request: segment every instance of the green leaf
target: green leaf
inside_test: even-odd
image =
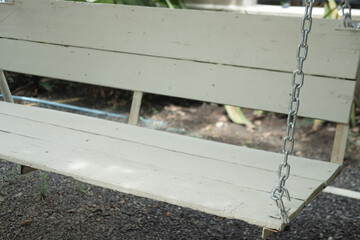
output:
[[[337,9],[337,5],[335,1],[336,0],[329,0],[325,3],[324,8],[324,13],[323,18],[330,19],[338,19],[339,17],[338,11]]]
[[[242,111],[240,107],[228,106],[230,105],[225,105],[225,107],[226,111],[230,118],[234,123],[251,126],[251,127],[255,128],[255,125],[250,121],[246,118]]]

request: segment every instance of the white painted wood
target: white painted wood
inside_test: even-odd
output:
[[[36,157],[29,160],[28,152],[20,152],[17,147],[5,145],[7,149],[12,150],[13,154],[8,156],[7,151],[1,152],[0,157],[15,162],[29,165],[43,170],[50,171],[73,177],[85,182],[119,191],[170,203],[229,218],[241,219],[253,224],[265,225],[270,228],[283,228],[281,220],[267,215],[276,211],[276,207],[269,197],[269,193],[244,188],[234,185],[192,175],[158,169],[134,163],[125,163],[119,158],[108,158],[101,153],[85,151],[60,147],[56,145],[48,146],[41,141],[24,138],[20,140],[17,136],[5,136],[0,133],[0,140],[5,143],[16,141],[29,148]],[[304,202],[294,199],[288,203],[291,216],[295,210],[303,207]],[[49,154],[40,149],[48,150]],[[91,152],[91,156],[86,155]]]
[[[332,149],[331,162],[340,164],[342,165],[343,163],[345,152],[347,140],[347,137],[349,128],[349,124],[344,124],[338,123],[336,127],[336,130],[333,145]]]
[[[291,74],[286,73],[262,70],[170,59],[159,58],[137,55],[109,52],[80,48],[66,47],[12,40],[0,39],[0,66],[7,70],[12,71],[57,78],[104,86],[119,88],[135,91],[139,91],[231,105],[282,113],[287,114],[289,97],[291,89]],[[348,123],[355,84],[353,81],[314,76],[306,76],[305,83],[301,91],[301,103],[299,115],[332,121]]]
[[[241,162],[241,165],[276,172],[279,164],[279,154],[265,151],[257,150],[256,153],[263,157],[252,158],[253,149],[245,148],[228,144],[222,144],[210,141],[158,131],[154,131],[150,129],[141,128],[104,120],[99,125],[99,119],[57,111],[52,111],[36,108],[30,108],[19,105],[11,105],[0,102],[0,109],[2,109],[3,115],[13,116],[21,119],[24,116],[30,120],[38,122],[51,123],[56,126],[60,126],[70,129],[78,129],[79,131],[92,133],[96,135],[104,135],[121,140],[139,143],[157,148],[163,148],[173,152],[184,152],[196,156],[200,156],[211,159],[222,159],[235,164]],[[291,173],[294,175],[309,178],[323,182],[327,181],[329,172],[334,172],[333,179],[340,170],[340,165],[321,161],[316,161],[298,157],[290,156],[290,161],[292,168]],[[317,167],[313,168],[308,168],[309,164]],[[267,159],[265,161],[261,158]]]
[[[51,125],[32,121],[27,121],[21,118],[2,116],[0,120],[8,122],[1,130],[30,138],[35,137],[44,141],[66,146],[87,149],[91,152],[92,150],[100,151],[105,155],[116,157],[120,156],[125,159],[162,169],[186,173],[213,179],[224,182],[230,182],[237,185],[258,190],[267,191],[277,184],[276,172],[272,169],[267,169],[255,168],[252,166],[245,166],[241,164],[241,160],[237,162],[230,162],[226,159],[219,159],[193,155],[186,152],[180,152],[164,148],[160,146],[147,145],[142,143],[138,143],[124,139],[110,138],[107,136],[90,134],[79,131]],[[313,192],[317,192],[324,188],[322,181],[295,176],[293,176],[286,185],[291,189],[296,189],[292,196],[294,198],[303,200],[306,202],[313,197]],[[252,151],[246,157],[251,160],[257,157],[265,159],[265,156],[261,157],[256,151]],[[36,133],[41,129],[43,134]],[[281,159],[281,155],[277,154],[278,158]],[[183,142],[188,138],[182,138]],[[158,137],[152,140],[157,141]],[[103,121],[98,122],[100,125]]]
[[[143,93],[138,91],[134,91],[133,95],[131,108],[130,112],[129,119],[128,123],[132,125],[137,125],[139,117],[140,110]]]
[[[16,1],[14,6],[3,6],[0,10],[0,37],[58,44],[68,46],[77,46],[145,55],[179,59],[186,59],[207,62],[291,72],[295,68],[296,62],[295,55],[300,36],[301,18],[247,15],[239,13],[223,12],[215,12],[138,7],[120,5],[75,3],[67,1],[43,0],[30,0],[28,1]],[[339,31],[334,28],[337,21],[314,19],[312,31],[309,37],[309,56],[303,70],[308,74],[331,76],[350,79],[355,79],[360,52],[360,32]]]
[[[334,186],[327,186],[323,191],[327,193],[328,193],[345,197],[356,199],[360,200],[360,192],[350,190],[342,188],[332,187]]]
[[[262,233],[262,239],[264,240],[268,238],[270,236],[276,232],[278,231],[275,231],[272,229],[263,228]]]
[[[3,70],[0,69],[0,89],[5,101],[10,103],[14,103],[14,101],[10,91],[9,86],[4,73]],[[20,173],[22,174],[26,174],[36,170],[37,169],[30,168],[26,166],[20,165]]]
[[[242,6],[247,7],[252,6],[257,4],[257,0],[243,0],[242,2]]]
[[[1,93],[2,93],[5,100],[6,101],[12,103],[14,103],[9,87],[4,73],[3,70],[0,69],[0,87]]]
[[[86,182],[113,189],[159,200],[230,218],[236,218],[268,228],[280,230],[284,227],[282,221],[276,217],[277,212],[274,201],[269,198],[269,192],[277,180],[276,175],[276,169],[266,169],[268,159],[267,152],[237,147],[239,153],[246,152],[241,158],[234,159],[230,156],[217,156],[207,157],[214,147],[225,154],[229,145],[197,139],[190,146],[198,152],[186,152],[182,145],[189,146],[190,137],[171,134],[79,115],[6,103],[1,103],[0,121],[9,123],[0,125],[0,140],[3,144],[3,149],[0,153],[0,157],[7,160],[32,167],[71,176]],[[327,178],[332,178],[340,169],[340,165],[322,162],[320,167],[318,161],[304,160],[309,169],[316,169],[315,176],[304,177],[293,174],[286,184],[292,193],[292,201],[286,204],[292,218],[320,191],[325,187],[325,182],[321,180],[315,180],[319,175],[327,174]],[[111,131],[112,135],[107,134],[107,130],[99,135],[96,129],[90,130],[78,129],[74,127],[79,123],[89,123],[85,119],[90,121],[90,126],[83,124],[89,127],[94,123],[101,128],[111,125],[116,128]],[[122,129],[126,128],[132,130],[136,129],[135,134],[139,133],[147,138],[149,133],[155,134],[150,136],[155,144],[135,141]],[[161,144],[166,140],[171,142],[171,136],[176,136],[176,143],[180,143],[178,149]],[[247,166],[241,162],[260,160],[264,163],[263,169],[256,166]],[[13,109],[17,111],[18,116],[12,116]],[[268,153],[280,158],[282,154]],[[328,165],[333,171],[324,170]],[[303,160],[297,157],[296,162]],[[65,126],[70,123],[74,125]]]

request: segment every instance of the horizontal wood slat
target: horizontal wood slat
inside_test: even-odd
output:
[[[240,219],[250,223],[277,229],[283,229],[281,220],[267,216],[269,213],[276,214],[276,207],[269,197],[269,193],[248,189],[233,185],[199,177],[193,175],[180,173],[167,170],[160,170],[156,168],[134,163],[123,162],[121,158],[111,158],[92,152],[84,151],[77,149],[70,149],[60,146],[9,134],[0,133],[0,140],[7,143],[12,142],[17,142],[23,146],[29,148],[32,152],[20,152],[18,148],[8,144],[4,145],[8,151],[1,151],[0,157],[9,161],[72,177],[84,182],[119,191],[170,203],[224,217]],[[288,205],[290,209],[289,213],[292,217],[297,209],[304,207],[304,202],[293,198]],[[52,154],[44,154],[41,148],[45,149]],[[67,160],[62,162],[59,158]],[[150,176],[145,179],[144,176]]]
[[[195,62],[190,61],[166,59],[146,56],[101,51],[91,49],[68,47],[14,40],[0,39],[0,66],[6,70],[69,80],[85,83],[158,94],[238,106],[275,112],[287,113],[291,86],[291,74],[287,73]],[[301,92],[301,105],[299,115],[309,117],[338,122],[347,123],[349,118],[355,83],[354,81],[314,76],[307,76]]]
[[[90,48],[180,59],[184,59],[282,71],[290,72],[295,68],[296,62],[295,58],[296,48],[300,40],[300,32],[301,18],[270,16],[247,15],[231,12],[216,12],[138,7],[120,5],[75,3],[67,1],[43,0],[28,0],[24,1],[15,1],[15,5],[2,5],[0,9],[0,37],[58,44],[69,46],[78,46]],[[308,74],[328,76],[351,79],[355,79],[360,53],[360,33],[353,31],[340,31],[335,29],[337,21],[314,19],[311,33],[309,37],[309,55],[303,70]]]
[[[235,162],[230,162],[225,159],[218,159],[195,155],[185,152],[180,152],[158,146],[150,145],[127,140],[126,136],[121,139],[117,138],[110,138],[105,135],[98,135],[62,127],[22,119],[14,117],[1,115],[1,121],[9,123],[0,130],[22,137],[40,139],[45,142],[70,148],[72,147],[86,151],[90,154],[97,152],[110,159],[122,159],[136,163],[171,171],[185,173],[206,178],[212,178],[217,181],[226,182],[257,190],[269,192],[273,186],[277,185],[276,168],[266,169],[243,165],[241,161]],[[299,189],[291,195],[293,198],[305,201],[312,197],[313,191],[317,192],[325,186],[322,181],[297,176],[293,176],[287,183],[287,187],[291,189],[295,189],[299,186],[307,186]],[[255,158],[250,154],[241,158]],[[254,176],[254,168],[261,178]],[[185,144],[183,137],[181,145]],[[46,134],[39,134],[39,128],[41,132]]]
[[[177,135],[145,128],[141,128],[109,121],[102,121],[99,125],[99,119],[86,117],[81,115],[75,115],[58,111],[49,111],[42,109],[32,108],[28,108],[21,105],[9,105],[8,103],[0,102],[0,108],[3,109],[3,116],[10,116],[20,118],[26,117],[27,119],[41,123],[50,123],[55,126],[59,126],[70,129],[76,129],[83,132],[89,132],[98,135],[105,135],[109,137],[127,141],[140,143],[158,148],[164,148],[172,151],[183,152],[197,156],[202,156],[207,158],[224,159],[231,163],[237,163],[241,161],[242,166],[243,165],[276,172],[279,161],[279,155],[275,153],[256,150],[262,154],[266,154],[266,161],[259,158],[251,159],[247,156],[254,150],[233,145],[227,144],[220,144],[212,141],[208,141],[195,138]],[[332,164],[321,161],[315,161],[299,157],[289,156],[292,166],[291,173],[296,176],[314,179],[322,182],[326,182],[329,172],[335,172],[339,168],[339,164]],[[306,167],[309,165],[317,165],[314,169]]]
[[[189,137],[160,132],[129,125],[62,112],[1,103],[0,121],[8,123],[0,126],[0,139],[3,145],[0,157],[10,161],[49,171],[53,171],[104,187],[172,203],[225,217],[241,219],[253,224],[280,230],[284,227],[282,221],[276,217],[275,203],[269,198],[269,192],[277,180],[276,172],[277,164],[271,166],[266,163],[271,155],[281,158],[280,154],[237,147],[237,153],[246,152],[240,157],[235,159],[229,155],[207,157],[213,146],[222,153],[227,153],[227,144],[217,143],[208,144],[207,140],[195,139],[191,142]],[[294,162],[305,161],[309,169],[314,169],[314,175],[302,176],[301,171],[291,176],[287,185],[292,193],[292,201],[287,204],[291,218],[300,210],[320,191],[326,186],[327,180],[332,179],[340,170],[341,165],[316,161],[298,158]],[[250,166],[243,165],[242,161],[260,161],[265,164]],[[84,123],[85,129],[75,129],[74,126],[89,119],[89,125]],[[170,138],[176,138],[175,142],[181,147],[176,149],[165,142],[172,142]],[[135,141],[140,135],[145,137],[145,141]],[[186,152],[190,145],[196,152]],[[151,136],[153,144],[145,143]],[[17,116],[11,115],[15,107]],[[92,128],[94,124],[102,129]],[[108,135],[108,131],[118,136]]]

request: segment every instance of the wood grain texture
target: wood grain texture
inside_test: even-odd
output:
[[[242,165],[241,161],[237,162],[230,162],[226,159],[219,159],[193,155],[186,152],[180,152],[164,148],[161,146],[146,145],[142,143],[138,143],[124,139],[112,138],[91,134],[81,132],[77,130],[72,130],[62,127],[51,126],[41,123],[39,124],[33,121],[26,121],[23,119],[3,116],[0,120],[10,122],[1,130],[17,135],[40,139],[43,141],[70,147],[81,148],[91,154],[95,150],[101,152],[105,157],[117,159],[120,157],[128,161],[155,167],[158,169],[165,169],[214,179],[223,182],[230,182],[237,185],[258,190],[267,191],[277,184],[276,172],[272,169],[257,168],[254,176],[254,167]],[[294,175],[288,182],[287,187],[298,190],[291,197],[306,201],[311,197],[313,192],[317,192],[324,187],[322,181],[296,176]],[[253,159],[256,157],[255,151],[242,157]],[[45,134],[40,135],[36,133],[40,127]],[[61,140],[54,141],[54,137],[61,138]],[[307,186],[303,188],[298,188],[298,186]],[[262,177],[257,179],[256,174]],[[152,140],[157,142],[157,139]]]
[[[44,110],[45,109],[29,108],[19,105],[11,105],[0,102],[0,107],[6,115],[22,118],[25,115],[27,119],[40,122],[47,123],[51,122],[53,125],[71,129],[76,129],[80,131],[93,133],[97,135],[105,135],[114,138],[122,139],[127,141],[136,142],[158,148],[164,148],[178,152],[185,152],[197,156],[203,156],[207,158],[224,159],[233,163],[241,162],[242,165],[275,171],[277,171],[279,160],[279,154],[263,151],[255,151],[258,153],[266,154],[266,162],[261,159],[251,159],[245,156],[252,153],[253,149],[239,147],[234,145],[226,144],[220,144],[215,142],[189,137],[143,128],[102,120],[99,125],[99,119],[78,115],[71,114],[64,112]],[[321,161],[314,161],[304,158],[290,156],[289,160],[292,166],[292,174],[325,182],[328,178],[328,172],[336,172],[339,167],[339,164],[331,164]],[[308,164],[317,165],[316,169],[323,169],[319,172],[307,167]]]
[[[277,164],[271,164],[273,157],[282,158],[279,154],[232,146],[208,141],[141,128],[134,126],[57,111],[0,103],[1,108],[0,121],[6,123],[0,126],[0,140],[5,144],[0,157],[7,160],[32,167],[63,174],[100,186],[155,199],[226,217],[239,219],[268,228],[281,230],[284,226],[276,214],[275,203],[269,197],[269,192],[277,180],[276,174]],[[325,181],[332,178],[340,171],[340,165],[297,158],[294,162],[304,162],[309,169],[313,169],[315,174],[311,175],[310,171],[294,172],[288,181],[288,187],[292,193],[292,201],[287,203],[292,218],[320,191],[326,186]],[[227,153],[228,147],[236,149],[236,158],[232,155],[219,155],[209,156],[213,150]],[[85,128],[74,128],[81,123]],[[248,162],[259,162],[247,167]],[[102,129],[92,128],[94,123]],[[146,142],[152,138],[152,143]],[[140,138],[144,141],[135,141]],[[83,124],[85,119],[88,124]]]
[[[266,239],[273,234],[277,232],[278,231],[275,231],[272,229],[263,228],[262,231],[262,239],[264,240]]]
[[[343,163],[345,152],[347,140],[347,137],[349,128],[349,124],[342,124],[338,123],[336,127],[335,137],[334,139],[332,151],[331,159],[330,161],[334,163],[340,164],[342,165]]]
[[[297,46],[300,41],[301,18],[291,17],[247,15],[233,12],[216,12],[127,6],[121,5],[76,3],[68,1],[42,0],[28,0],[26,1],[15,1],[15,5],[1,6],[0,11],[0,37],[64,45],[69,46],[74,46],[169,58],[193,60],[197,61],[289,72],[293,71],[296,66],[295,54]],[[332,20],[314,19],[312,30],[309,37],[309,56],[304,67],[305,73],[310,74],[355,79],[360,53],[360,32],[342,31],[334,29],[338,21]]]
[[[128,123],[132,125],[137,125],[139,117],[140,110],[142,98],[143,97],[143,93],[138,91],[134,91],[132,101],[129,117]]]
[[[92,84],[117,88],[212,102],[282,113],[287,114],[289,98],[291,91],[291,74],[257,69],[252,69],[180,60],[167,59],[138,55],[100,51],[91,49],[68,47],[14,40],[0,39],[0,66],[7,70]],[[301,102],[299,115],[309,117],[344,123],[348,123],[355,84],[353,81],[314,76],[306,76],[305,83],[301,91]]]

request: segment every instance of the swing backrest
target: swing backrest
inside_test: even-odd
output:
[[[104,86],[225,104],[282,113],[287,113],[289,96],[291,89],[291,73],[296,67],[296,48],[300,38],[300,18],[268,16],[245,15],[233,12],[214,12],[165,9],[106,4],[89,4],[49,0],[15,1],[14,5],[0,4],[0,69]],[[358,72],[360,49],[360,32],[341,29],[341,22],[333,20],[314,19],[308,42],[309,52],[304,69],[306,75],[304,86],[301,91],[301,105],[299,115],[342,123],[348,123],[355,82]]]

